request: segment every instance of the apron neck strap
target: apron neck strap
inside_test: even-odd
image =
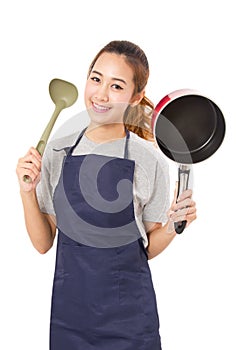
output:
[[[70,148],[67,155],[72,155],[73,152],[76,147],[79,143],[85,132],[87,128],[87,127],[83,129],[79,135],[75,143]]]
[[[70,148],[67,154],[68,155],[72,155],[72,154],[74,150],[81,140],[87,128],[87,127],[83,129],[79,135],[75,143]],[[130,134],[129,130],[125,128],[126,137],[124,151],[124,158],[127,159],[128,159],[128,143],[130,138]]]
[[[128,159],[129,158],[128,155],[128,145],[130,137],[130,131],[126,128],[125,127],[126,137],[124,152],[124,159]]]

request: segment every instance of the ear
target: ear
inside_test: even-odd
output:
[[[138,105],[145,95],[145,91],[143,90],[142,92],[138,93],[134,96],[133,97],[131,100],[130,106],[132,107],[136,107],[134,106]]]

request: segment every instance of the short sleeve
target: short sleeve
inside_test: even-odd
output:
[[[150,195],[148,200],[143,209],[143,221],[155,222],[159,222],[163,223],[167,222],[167,213],[169,209],[170,203],[170,189],[169,168],[168,164],[162,157],[158,157],[156,164],[155,175],[151,184],[150,185]]]

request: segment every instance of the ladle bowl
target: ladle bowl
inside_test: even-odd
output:
[[[55,109],[52,116],[47,125],[36,147],[37,151],[42,155],[43,155],[47,142],[57,118],[62,110],[73,105],[76,101],[78,97],[78,91],[75,85],[69,82],[59,79],[52,79],[49,85],[49,90],[50,96],[55,105]],[[29,183],[33,180],[28,175],[24,175],[23,180]]]
[[[78,91],[76,87],[71,83],[60,79],[54,79],[50,82],[49,86],[49,90],[50,96],[55,105],[57,105],[59,101],[63,101],[65,105],[64,108],[66,108],[72,106],[76,101],[78,97]]]

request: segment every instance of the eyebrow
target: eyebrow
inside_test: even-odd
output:
[[[126,81],[120,78],[112,77],[112,80],[117,81],[119,81],[125,84],[126,85],[127,85]],[[94,70],[90,73],[94,73],[100,75],[102,78],[103,74],[95,70]]]

